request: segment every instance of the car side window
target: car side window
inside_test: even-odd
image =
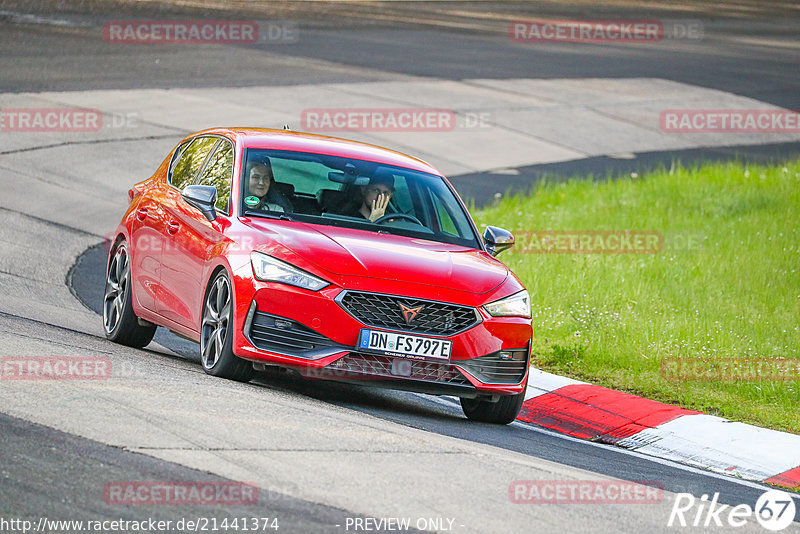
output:
[[[218,197],[216,208],[221,211],[227,213],[229,212],[228,203],[230,199],[233,168],[233,161],[234,155],[233,144],[226,139],[221,141],[215,152],[211,155],[201,175],[198,179],[190,183],[197,185],[207,185],[216,187]]]
[[[446,190],[442,184],[437,191],[433,189],[429,190],[431,204],[433,209],[432,215],[435,219],[435,223],[438,227],[435,231],[452,236],[465,235],[465,233],[470,231],[469,224],[466,218],[458,215],[463,213],[453,195],[444,196],[443,194]]]
[[[456,225],[446,207],[438,196],[432,194],[432,200],[435,214],[440,231],[451,235],[458,236],[458,231]]]
[[[170,162],[168,173],[168,179],[171,184],[172,176],[176,166],[184,152],[191,142],[191,139],[186,141],[182,142],[174,152]]]
[[[218,137],[198,137],[184,150],[174,168],[171,179],[171,184],[181,191],[185,186],[193,183],[193,179],[201,169],[210,152],[219,141]]]

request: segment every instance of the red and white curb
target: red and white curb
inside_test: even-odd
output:
[[[767,429],[724,419],[551,374],[532,368],[525,399],[518,420],[531,423],[575,437],[615,445],[660,458],[667,459],[735,477],[800,489],[800,435]]]

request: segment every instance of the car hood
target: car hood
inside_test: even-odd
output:
[[[509,275],[508,267],[484,252],[461,246],[389,234],[381,234],[346,228],[285,221],[262,221],[251,219],[244,223],[263,233],[273,241],[323,270],[345,277],[359,276],[443,287],[478,294],[488,292],[502,284]],[[342,285],[349,286],[344,279]]]

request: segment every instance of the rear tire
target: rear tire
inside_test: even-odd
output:
[[[226,271],[222,270],[214,278],[207,290],[203,310],[201,329],[201,363],[205,372],[210,375],[247,383],[255,374],[252,363],[236,356],[232,351],[233,325],[233,296],[231,283]]]
[[[462,409],[467,418],[474,421],[498,424],[509,424],[515,420],[521,409],[527,387],[527,378],[523,390],[520,394],[501,396],[497,402],[491,402],[487,400],[463,398],[460,399]]]
[[[153,325],[149,326],[142,326],[133,311],[130,263],[127,246],[124,240],[118,243],[112,250],[112,255],[108,267],[103,306],[103,318],[105,334],[107,339],[130,347],[141,348],[149,344],[154,336],[157,327]]]

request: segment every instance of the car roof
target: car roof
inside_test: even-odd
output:
[[[192,135],[211,134],[224,135],[235,139],[242,146],[246,148],[269,149],[315,153],[363,160],[406,168],[441,176],[443,175],[427,162],[396,151],[365,143],[333,137],[294,131],[256,128],[216,128],[199,132]]]

